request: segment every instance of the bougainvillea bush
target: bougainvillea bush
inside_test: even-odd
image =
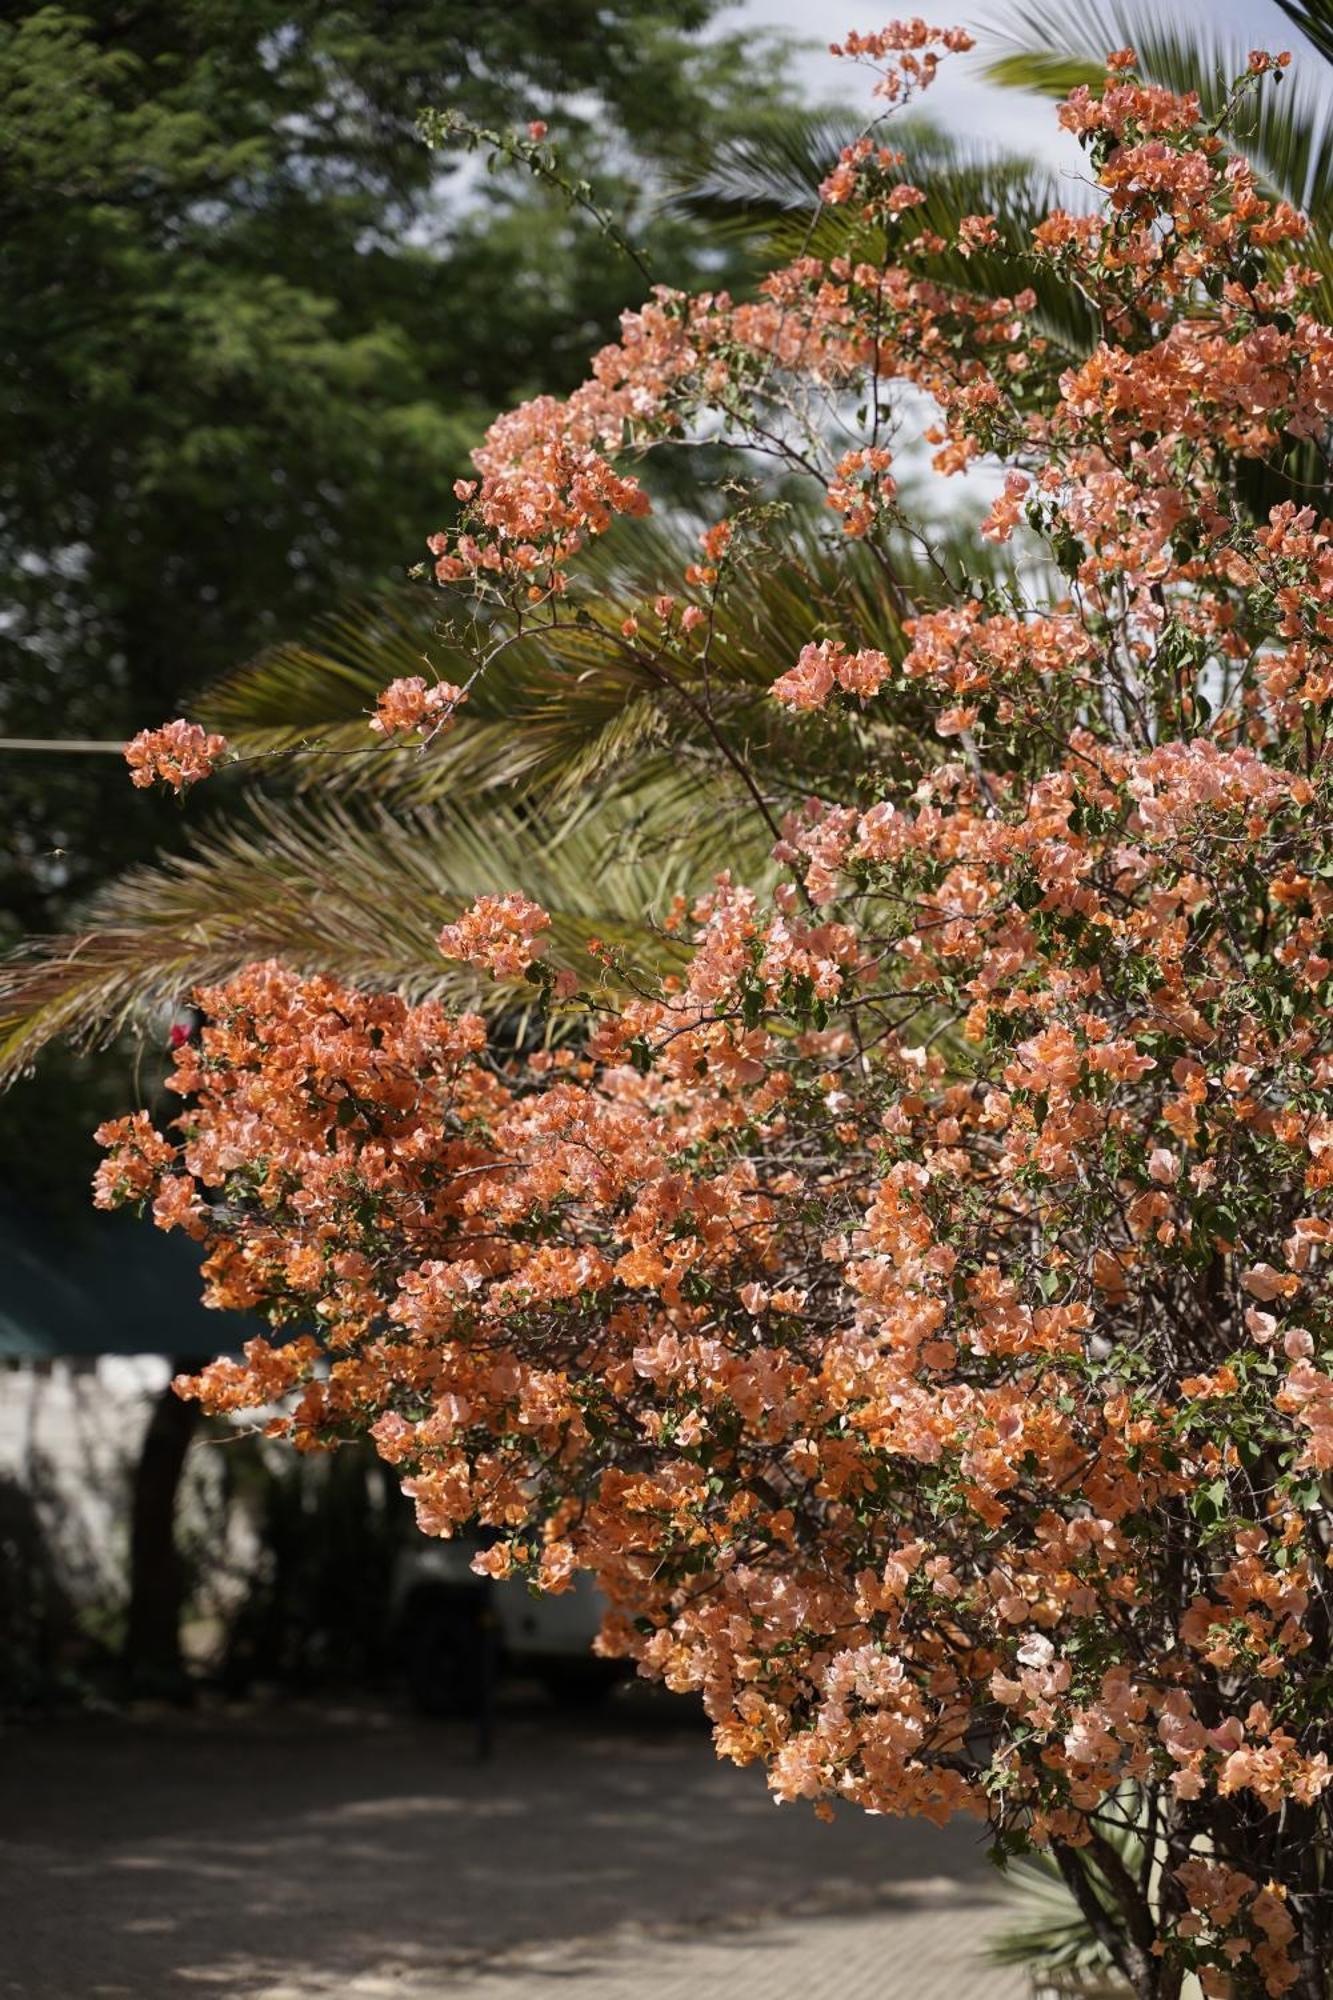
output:
[[[608,950],[601,984],[554,962],[545,913],[507,881],[444,929],[441,952],[529,988],[559,1031],[546,1039],[264,964],[197,997],[206,1024],[175,1056],[181,1114],[164,1134],[142,1113],[105,1129],[99,1201],[142,1203],[204,1243],[211,1302],[266,1314],[274,1334],[179,1386],[217,1411],[281,1408],[269,1427],[308,1450],[368,1431],[438,1535],[478,1518],[502,1531],[479,1565],[559,1591],[588,1569],[613,1605],[600,1644],[706,1703],[721,1755],[763,1765],[778,1798],[989,1823],[1001,1852],[1047,1846],[1134,1990],[1168,2000],[1193,1969],[1207,1994],[1323,1994],[1333,1938],[1328,1891],[1333,1316],[1324,1281],[1333,1224],[1333,765],[1333,529],[1298,494],[1251,506],[1257,476],[1316,463],[1333,413],[1333,333],[1315,314],[1298,213],[1270,199],[1198,103],[1140,83],[1128,50],[1059,112],[1089,158],[1090,205],[1045,219],[1028,247],[1034,273],[1078,291],[1100,331],[1080,360],[1041,336],[1033,292],[1000,299],[929,277],[929,258],[985,253],[996,219],[969,216],[954,244],[931,239],[878,121],[822,189],[848,250],[776,269],[748,302],[657,293],[567,403],[542,398],[496,421],[432,554],[484,668],[507,639],[581,617],[580,548],[647,511],[639,454],[730,441],[760,470],[719,493],[696,562],[624,621],[622,645],[703,709],[736,666],[713,640],[716,607],[784,559],[784,509],[761,497],[766,461],[826,502],[829,534],[879,571],[884,629],[828,629],[777,677],[770,696],[813,730],[840,706],[873,745],[875,716],[921,716],[913,750],[850,762],[841,791],[781,813],[733,752],[732,774],[771,826],[783,879],[772,895],[723,876],[695,906],[660,913],[678,969],[652,978]],[[994,499],[979,535],[1014,556],[1002,587],[943,558],[894,485],[925,463],[932,483],[988,468]],[[371,725],[380,755],[427,755],[469,691],[422,677],[388,687]],[[910,22],[847,43],[892,108],[968,38]],[[224,742],[180,721],[131,745],[136,778],[193,782],[228,755]],[[1255,55],[1231,108],[1280,83],[1284,60]],[[923,556],[909,590],[894,556],[906,537]]]

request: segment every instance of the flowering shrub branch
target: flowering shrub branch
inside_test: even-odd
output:
[[[569,205],[583,210],[619,251],[635,265],[646,282],[651,282],[651,269],[644,252],[627,237],[607,211],[596,202],[591,184],[585,179],[573,180],[562,170],[554,147],[547,144],[548,128],[544,120],[531,120],[523,133],[513,130],[503,132],[479,125],[457,111],[427,111],[417,122],[422,141],[434,150],[463,144],[469,152],[485,151],[490,172],[500,160],[519,166],[560,193]]]
[[[600,1644],[705,1701],[723,1755],[763,1765],[779,1798],[989,1822],[1001,1853],[1044,1845],[1085,1900],[1138,1994],[1171,2000],[1190,1971],[1209,1995],[1324,1995],[1333,1928],[1328,1902],[1333,1424],[1333,1312],[1324,1278],[1333,1228],[1332,526],[1290,499],[1257,520],[1238,501],[1242,471],[1329,434],[1333,334],[1312,312],[1301,215],[1265,197],[1195,101],[1143,85],[1122,50],[1099,93],[1076,90],[1059,115],[1086,145],[1100,205],[1041,223],[1030,256],[1084,289],[1104,332],[1093,354],[1068,366],[1033,324],[1033,295],[983,300],[931,280],[896,156],[872,134],[848,148],[823,193],[857,219],[857,252],[773,271],[751,301],[657,291],[568,401],[540,398],[494,423],[433,559],[489,645],[581,618],[579,551],[650,502],[631,465],[647,449],[727,441],[805,485],[879,572],[883,622],[812,640],[771,689],[790,712],[922,710],[935,729],[903,769],[849,769],[844,790],[781,816],[731,745],[787,877],[769,900],[729,876],[667,922],[690,946],[680,973],[654,982],[621,962],[616,1005],[547,962],[545,912],[504,883],[444,932],[442,949],[587,1015],[584,1037],[529,1055],[489,1040],[482,1019],[261,965],[198,996],[207,1025],[175,1058],[182,1113],[167,1137],[142,1114],[107,1126],[98,1200],[141,1202],[206,1245],[209,1300],[267,1314],[275,1333],[181,1387],[219,1411],[282,1405],[270,1427],[306,1450],[369,1431],[436,1534],[478,1518],[502,1530],[483,1566],[558,1590],[589,1569],[613,1605]],[[781,566],[784,513],[746,497],[706,530],[698,559],[623,621],[621,642],[709,715],[732,667],[715,619],[753,539]],[[1004,590],[957,575],[904,507],[891,468],[925,448],[938,475],[999,467],[984,538],[1025,553]],[[967,38],[908,21],[846,47],[873,60],[891,105]],[[380,700],[381,735],[446,721],[466,690],[397,681]],[[1143,1867],[1130,1869],[1111,1834],[1130,1797],[1144,1808]],[[893,557],[906,532],[929,558],[910,590]],[[967,217],[954,249],[985,247],[992,218]],[[1256,55],[1233,103],[1282,73]]]

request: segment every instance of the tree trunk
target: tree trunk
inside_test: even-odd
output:
[[[124,1654],[125,1679],[131,1693],[183,1698],[189,1687],[180,1652],[180,1618],[184,1581],[175,1532],[176,1503],[189,1443],[199,1421],[199,1405],[179,1398],[168,1383],[156,1401],[134,1473],[130,1525],[130,1598]],[[200,1365],[192,1357],[172,1360],[172,1373],[192,1371]]]

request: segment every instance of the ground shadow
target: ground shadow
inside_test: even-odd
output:
[[[550,1965],[551,1991],[576,1986],[583,1941],[634,1924],[661,1934],[736,1934],[767,1917],[947,1900],[970,1906],[993,1893],[994,1879],[974,1828],[935,1830],[847,1812],[826,1828],[804,1807],[776,1809],[757,1774],[719,1765],[702,1730],[681,1726],[677,1707],[630,1702],[572,1720],[522,1702],[503,1713],[493,1759],[478,1762],[468,1730],[428,1726],[387,1711],[325,1710],[81,1723],[11,1734],[0,1758],[0,1934],[6,1938],[0,1992],[9,2000],[110,2000],[266,1994],[292,1980],[292,1992],[340,1992],[371,1973],[408,1983],[426,1973],[490,1967],[502,1992],[506,1957],[528,1946],[565,1943]]]

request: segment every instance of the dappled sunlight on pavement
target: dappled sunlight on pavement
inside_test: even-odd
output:
[[[974,1828],[933,1829],[846,1813],[826,1828],[802,1807],[775,1808],[756,1774],[718,1765],[690,1708],[664,1699],[615,1701],[593,1718],[520,1702],[502,1715],[494,1758],[482,1763],[466,1728],[429,1726],[387,1711],[313,1709],[75,1723],[10,1734],[0,1764],[0,1931],[7,1941],[0,1972],[2,2000],[212,2000],[488,2000],[577,1994],[591,2000],[695,2000],[724,1990],[731,2000],[820,2000],[833,1994],[889,2000],[1017,2000],[1022,1982],[987,1968],[976,1956],[996,1918],[995,1881]]]

